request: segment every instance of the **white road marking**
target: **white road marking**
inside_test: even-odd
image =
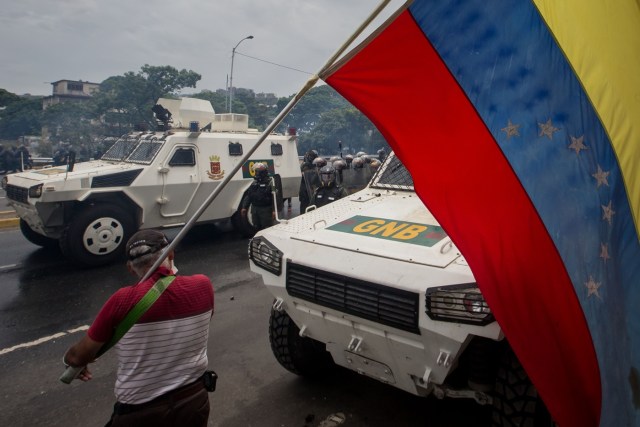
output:
[[[19,264],[10,264],[8,265],[0,266],[0,270],[13,268],[19,266]]]
[[[0,350],[0,355],[7,354],[14,351],[18,349],[31,347],[53,340],[69,334],[87,330],[89,327],[88,325],[84,325],[73,329],[70,329],[65,332],[61,332],[45,337],[40,338],[34,341],[29,342],[20,344],[7,348]]]

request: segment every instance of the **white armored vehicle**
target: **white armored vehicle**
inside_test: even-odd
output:
[[[275,299],[271,312],[269,334],[272,351],[281,365],[295,374],[310,376],[321,374],[336,364],[414,394],[424,396],[472,398],[481,404],[493,404],[494,425],[553,425],[533,386],[509,346],[476,284],[471,270],[454,244],[414,192],[411,176],[396,156],[391,153],[365,189],[330,204],[257,233],[249,244],[250,270],[259,273]]]
[[[3,178],[2,185],[12,206],[20,218],[20,228],[28,240],[41,246],[59,245],[65,255],[79,264],[93,266],[111,262],[123,254],[123,247],[131,234],[139,229],[183,226],[229,172],[254,145],[261,135],[257,130],[248,128],[248,116],[243,114],[215,114],[210,102],[191,98],[178,100],[160,99],[154,109],[163,129],[158,131],[133,132],[123,136],[98,160],[13,174]],[[280,198],[297,197],[300,181],[300,174],[296,135],[292,135],[271,134],[242,166],[215,200],[199,218],[198,222],[211,222],[231,218],[233,223],[243,234],[250,235],[255,231],[248,220],[237,213],[245,192],[253,178],[253,162],[265,163],[278,188]]]

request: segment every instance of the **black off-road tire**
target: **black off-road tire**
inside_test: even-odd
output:
[[[247,211],[246,216],[242,216],[240,207],[232,216],[231,221],[232,225],[236,231],[240,233],[244,238],[250,238],[254,236],[257,232],[257,228],[252,225],[251,220],[251,205]],[[240,206],[242,206],[247,196],[245,195],[242,200]]]
[[[556,426],[533,384],[511,348],[507,346],[500,362],[497,374],[493,398],[492,427],[552,427]]]
[[[335,365],[324,344],[308,337],[299,337],[300,330],[286,312],[272,309],[269,321],[269,338],[272,351],[277,360],[284,368],[297,375],[312,378],[317,378],[328,373]]]
[[[117,205],[110,205],[103,203],[89,205],[77,212],[65,228],[59,241],[61,250],[66,257],[82,266],[91,267],[106,265],[123,258],[126,243],[135,230],[133,218],[122,208]]]
[[[38,246],[42,247],[46,249],[57,249],[59,244],[58,240],[40,234],[36,232],[29,226],[27,222],[20,218],[19,223],[20,229],[24,237],[30,242]]]

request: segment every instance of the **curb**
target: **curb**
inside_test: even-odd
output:
[[[18,227],[19,223],[19,219],[16,215],[15,211],[0,211],[0,229],[13,228]],[[15,217],[7,217],[11,215]]]
[[[19,224],[19,218],[13,218],[11,219],[0,219],[0,229],[13,228],[17,228]]]

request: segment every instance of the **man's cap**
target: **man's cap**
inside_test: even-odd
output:
[[[142,230],[135,233],[128,241],[126,247],[126,253],[130,261],[142,256],[156,252],[167,246],[169,242],[166,236],[162,232],[155,230]]]

